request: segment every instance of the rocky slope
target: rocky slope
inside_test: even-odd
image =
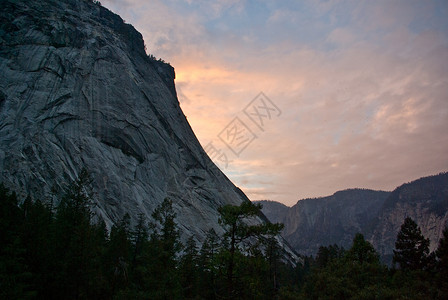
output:
[[[430,251],[435,250],[442,235],[442,231],[448,222],[448,172],[437,175],[423,178],[403,185],[390,192],[353,189],[338,192],[328,197],[300,200],[292,207],[285,210],[282,204],[271,201],[260,201],[263,205],[263,211],[268,218],[285,224],[283,235],[297,252],[308,255],[315,255],[320,245],[329,245],[335,243],[346,248],[350,246],[354,235],[358,232],[363,233],[367,239],[371,241],[385,262],[390,263],[397,234],[404,220],[408,216],[414,219],[421,228],[424,236],[430,238]]]
[[[349,247],[355,234],[366,230],[375,216],[382,204],[390,193],[386,192],[360,189],[351,189],[338,192],[331,196],[319,198],[299,200],[296,205],[288,209],[282,220],[285,225],[283,235],[295,250],[302,254],[309,255],[315,255],[320,245],[328,245],[336,243],[345,247]],[[264,203],[263,211],[269,219],[272,204],[271,205]]]
[[[223,231],[218,222],[217,208],[225,204],[238,204],[248,199],[211,161],[200,145],[179,106],[174,85],[174,69],[161,61],[156,61],[147,56],[141,34],[115,14],[105,8],[86,0],[32,0],[22,1],[4,0],[0,5],[0,180],[23,196],[29,194],[41,198],[53,191],[60,194],[70,181],[76,178],[82,168],[86,167],[92,178],[96,214],[105,220],[108,226],[128,212],[134,220],[140,212],[150,217],[153,210],[167,197],[173,200],[183,239],[192,234],[200,241],[211,227],[219,233]]]
[[[442,231],[448,223],[448,173],[443,173],[438,175],[422,178],[409,183],[404,184],[395,189],[387,199],[383,205],[378,215],[375,220],[375,226],[369,235],[369,238],[379,253],[386,261],[390,262],[395,245],[396,237],[405,218],[409,216],[420,226],[423,235],[430,239],[430,251],[434,251],[438,247],[438,242],[442,236]]]
[[[282,223],[284,222],[284,218],[286,215],[289,209],[289,207],[281,203],[275,201],[267,200],[262,200],[258,201],[253,201],[262,205],[262,210],[263,212],[268,218],[272,223]]]

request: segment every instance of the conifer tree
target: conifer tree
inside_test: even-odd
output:
[[[130,218],[129,214],[125,214],[119,223],[112,225],[109,239],[103,260],[103,264],[106,276],[107,276],[110,288],[110,293],[113,295],[117,294],[120,290],[126,289],[128,285],[130,277],[129,275],[130,255],[131,250],[130,231],[129,227],[130,225]]]
[[[62,261],[58,262],[59,269],[54,271],[60,274],[55,282],[56,297],[65,298],[87,298],[93,289],[94,281],[92,277],[96,270],[101,268],[99,267],[100,260],[96,258],[99,254],[95,248],[95,234],[91,223],[92,219],[92,212],[90,211],[91,201],[91,180],[87,171],[83,169],[76,180],[70,185],[68,190],[57,208],[54,225],[55,256]]]
[[[254,225],[248,225],[247,222],[249,219],[254,218],[260,214],[261,204],[254,204],[249,201],[244,201],[241,205],[237,206],[231,205],[227,205],[223,206],[218,209],[220,216],[219,222],[225,227],[226,231],[224,235],[228,253],[227,258],[226,278],[227,282],[227,298],[234,298],[235,294],[234,279],[235,259],[240,252],[239,245],[250,238],[259,238],[264,235],[277,235],[283,229],[283,224],[275,223],[277,224],[266,223]]]
[[[363,234],[357,233],[354,238],[352,247],[347,251],[346,256],[348,260],[352,262],[356,262],[362,264],[366,263],[369,264],[379,264],[379,257],[372,244],[365,240]]]
[[[22,212],[21,237],[25,250],[24,254],[26,263],[29,267],[29,271],[33,274],[34,280],[34,285],[38,293],[43,296],[51,289],[51,283],[52,279],[49,275],[54,267],[54,254],[51,250],[53,245],[51,234],[52,231],[53,219],[51,210],[38,199],[34,203],[28,195],[21,206]]]
[[[150,286],[151,297],[157,299],[178,299],[181,295],[181,287],[177,268],[178,264],[177,257],[182,248],[180,237],[177,225],[175,221],[176,216],[170,199],[165,198],[163,202],[155,209],[152,216],[156,223],[150,223],[151,233],[148,248],[147,256],[151,264],[148,270],[146,283]]]
[[[194,238],[190,237],[187,241],[185,247],[184,252],[180,260],[179,268],[180,274],[180,278],[183,289],[183,299],[193,299],[199,292],[199,265],[198,250]]]
[[[32,295],[32,289],[30,285],[31,274],[24,258],[26,251],[20,236],[20,231],[22,219],[21,209],[18,206],[18,200],[15,193],[10,193],[7,188],[0,184],[0,299],[29,299]]]
[[[140,213],[138,216],[137,224],[136,224],[135,228],[131,234],[132,242],[133,246],[132,263],[132,268],[134,268],[138,261],[138,259],[141,255],[143,251],[144,246],[148,239],[148,230],[146,222],[146,218],[144,214]]]
[[[436,251],[437,261],[437,275],[436,280],[437,278],[438,293],[439,299],[448,299],[448,284],[447,280],[448,276],[448,228],[443,229],[443,235],[439,242],[438,247]]]
[[[320,246],[318,250],[318,252],[316,256],[315,263],[316,264],[318,268],[322,268],[332,261],[340,258],[344,255],[345,251],[343,247],[339,247],[336,243],[332,245],[326,246]]]
[[[214,229],[210,229],[206,236],[206,238],[202,245],[200,252],[199,263],[200,278],[201,290],[201,295],[206,299],[216,299],[217,291],[217,279],[220,266],[219,266],[217,258],[220,250],[221,249],[220,238],[217,234]]]
[[[429,239],[422,235],[420,227],[410,217],[406,217],[397,236],[393,259],[394,264],[397,264],[403,270],[424,270],[428,268],[430,259],[429,254]]]

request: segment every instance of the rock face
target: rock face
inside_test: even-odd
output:
[[[410,217],[418,224],[421,229],[424,236],[430,239],[430,251],[434,251],[437,247],[443,230],[448,224],[448,173],[443,173],[438,175],[422,178],[412,182],[402,185],[394,190],[385,202],[380,211],[375,221],[376,226],[373,229],[370,238],[374,246],[383,258],[388,262],[392,262],[392,256],[395,245],[396,237],[405,218]]]
[[[332,244],[337,244],[347,248],[351,245],[353,238],[356,233],[366,231],[374,217],[389,194],[388,192],[377,191],[358,189],[351,189],[338,192],[331,196],[320,198],[299,200],[293,207],[289,208],[282,221],[285,225],[283,235],[293,248],[301,254],[310,255],[315,255],[321,245],[326,246]],[[270,216],[269,209],[269,204],[264,203],[263,211],[269,219]]]
[[[263,205],[263,213],[272,221],[285,223],[283,235],[297,252],[307,255],[316,255],[319,246],[325,246],[335,244],[346,248],[351,246],[354,235],[359,232],[363,234],[367,240],[371,241],[385,263],[391,263],[396,237],[404,220],[408,216],[415,220],[420,227],[424,236],[431,239],[430,250],[434,251],[437,247],[443,230],[448,223],[448,172],[437,175],[423,178],[403,185],[390,192],[353,189],[338,192],[328,197],[300,200],[293,207],[285,209],[282,204],[271,201],[260,201]]]
[[[289,209],[289,207],[281,203],[275,201],[267,200],[262,200],[258,201],[253,201],[262,205],[262,210],[263,212],[268,218],[272,223],[284,223],[284,219]]]
[[[108,226],[129,212],[134,221],[140,212],[150,217],[153,210],[168,196],[173,202],[183,239],[193,234],[200,241],[211,227],[221,234],[223,230],[218,223],[217,207],[227,204],[237,205],[248,200],[209,159],[196,138],[179,106],[174,85],[174,69],[169,65],[146,56],[142,35],[115,14],[105,8],[86,0],[33,0],[21,1],[5,0],[0,3],[0,71],[0,180],[23,196],[30,194],[41,199],[52,192],[61,193],[70,181],[75,179],[82,168],[86,167],[92,178],[96,214],[105,220]]]

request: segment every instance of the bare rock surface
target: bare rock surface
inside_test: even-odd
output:
[[[298,253],[308,255],[315,255],[319,247],[335,244],[347,248],[351,246],[353,238],[357,232],[361,233],[371,242],[382,258],[384,262],[391,263],[397,235],[406,217],[411,217],[420,227],[424,236],[430,239],[430,251],[434,251],[437,247],[443,231],[448,223],[448,173],[442,173],[437,175],[422,178],[399,186],[393,192],[377,191],[361,189],[352,189],[337,192],[332,196],[300,200],[290,208],[273,201],[259,201],[263,206],[262,212],[272,221],[281,222],[285,224],[283,236]]]
[[[334,244],[347,248],[351,246],[353,238],[356,233],[366,231],[379,210],[382,204],[390,193],[386,192],[361,189],[351,189],[337,192],[330,196],[311,199],[306,199],[298,201],[295,205],[288,209],[282,218],[275,216],[285,224],[283,232],[283,236],[298,253],[306,255],[315,255],[320,246],[326,246]],[[271,214],[266,208],[270,207],[269,203],[264,203],[263,213],[269,218]]]
[[[430,251],[436,250],[443,231],[448,223],[448,173],[441,174],[422,178],[402,185],[396,188],[387,199],[381,209],[375,221],[376,226],[373,229],[369,238],[381,256],[385,257],[389,263],[392,259],[393,252],[397,235],[403,222],[406,217],[411,217],[420,227],[423,235],[430,240]]]
[[[0,5],[0,180],[23,196],[29,195],[43,199],[53,192],[61,194],[69,182],[77,177],[82,168],[86,168],[92,177],[96,215],[104,219],[109,227],[128,212],[134,221],[140,212],[150,218],[152,211],[167,197],[173,201],[183,240],[193,235],[200,241],[211,227],[221,234],[224,230],[218,223],[218,207],[227,204],[237,205],[249,199],[211,162],[199,143],[180,108],[174,84],[175,72],[170,65],[147,56],[141,34],[115,14],[105,8],[86,0],[29,0],[25,1],[5,0]]]

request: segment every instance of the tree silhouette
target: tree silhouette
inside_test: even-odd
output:
[[[179,266],[180,276],[181,283],[183,287],[183,297],[186,299],[193,299],[198,293],[200,288],[199,285],[199,261],[198,251],[195,240],[191,236],[187,241],[185,247],[183,256],[181,257]]]
[[[422,270],[427,269],[429,262],[429,240],[422,235],[420,227],[409,217],[407,217],[401,227],[396,240],[393,260],[394,264],[398,264],[402,270]]]
[[[277,235],[283,228],[283,224],[275,223],[277,224],[266,223],[254,225],[248,225],[247,222],[249,218],[253,218],[260,214],[261,204],[254,204],[249,201],[245,201],[240,206],[228,205],[223,206],[218,209],[220,216],[219,222],[225,227],[226,231],[224,236],[228,251],[227,260],[227,272],[226,270],[228,297],[233,299],[234,293],[234,270],[236,253],[239,252],[239,245],[251,237],[259,239],[264,235]]]
[[[181,290],[179,275],[177,270],[178,264],[177,257],[182,248],[182,244],[180,240],[179,230],[175,221],[176,216],[170,199],[166,198],[154,211],[152,217],[157,222],[149,224],[152,231],[150,237],[148,253],[148,260],[151,260],[151,266],[149,267],[148,282],[154,283],[152,298],[169,299],[176,299],[180,298]]]
[[[348,260],[353,262],[357,262],[361,264],[366,263],[375,263],[379,264],[379,257],[372,244],[365,240],[363,234],[357,233],[354,238],[352,246],[347,253],[346,256]]]
[[[446,279],[448,278],[448,228],[445,228],[443,232],[443,237],[439,240],[439,245],[436,251],[437,261],[437,280],[439,292],[439,299],[448,299],[448,283]]]

